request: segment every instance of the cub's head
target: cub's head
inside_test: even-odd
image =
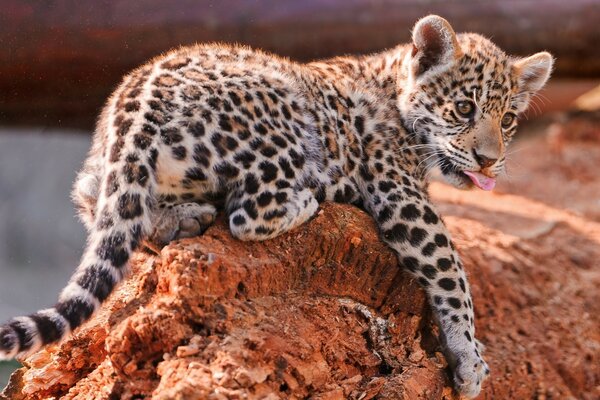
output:
[[[414,27],[412,49],[406,56],[402,73],[406,74],[408,86],[400,88],[399,105],[406,129],[418,139],[420,151],[423,157],[422,165],[428,168],[439,167],[446,181],[460,188],[471,188],[475,186],[491,191],[495,184],[495,178],[504,168],[506,149],[517,128],[518,115],[525,111],[532,96],[543,87],[549,77],[553,64],[553,57],[548,52],[541,52],[526,58],[510,57],[484,37],[474,34],[456,34],[446,20],[437,16],[428,16],[418,21]]]

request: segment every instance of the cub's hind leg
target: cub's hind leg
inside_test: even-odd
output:
[[[166,205],[162,208],[157,208],[152,216],[152,223],[153,231],[148,240],[150,247],[154,250],[159,249],[173,240],[197,236],[201,235],[214,221],[217,213],[215,207],[209,204],[186,203],[176,204]]]
[[[184,203],[182,204],[164,204],[162,208],[156,208],[152,213],[151,217],[153,230],[151,235],[146,241],[149,246],[156,251],[173,240],[201,235],[213,222],[216,216],[216,208],[209,204]],[[77,208],[80,219],[88,230],[92,229],[95,221],[96,209],[101,183],[99,176],[86,172],[81,172],[77,177],[72,194],[72,198]]]
[[[279,189],[275,187],[258,188],[254,193],[243,192],[231,198],[228,205],[229,213],[229,224],[232,235],[241,240],[264,240],[275,237],[302,224],[311,218],[316,212],[319,204],[309,189],[295,189],[291,188]]]
[[[89,232],[92,229],[95,221],[96,207],[100,190],[101,178],[97,175],[82,171],[78,175],[71,194],[72,200],[76,206],[79,217]]]

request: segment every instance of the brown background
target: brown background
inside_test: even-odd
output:
[[[0,12],[0,124],[39,124],[90,128],[104,100],[125,72],[155,55],[176,46],[208,41],[239,42],[266,49],[300,60],[306,60],[347,53],[361,53],[375,51],[409,40],[411,26],[420,17],[434,12],[449,19],[457,31],[473,31],[485,34],[510,53],[524,55],[544,49],[552,52],[557,58],[556,77],[600,78],[600,3],[596,0],[409,0],[391,1],[327,0],[229,0],[225,1],[189,0],[146,0],[140,1],[118,0],[86,1],[71,0],[37,1],[3,0]]]

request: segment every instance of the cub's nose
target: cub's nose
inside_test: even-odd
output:
[[[482,168],[487,168],[493,165],[498,159],[496,158],[491,158],[479,153],[474,149],[473,148],[473,153],[474,157],[477,162],[481,167]]]

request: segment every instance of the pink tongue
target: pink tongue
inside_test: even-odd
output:
[[[478,172],[463,171],[472,181],[476,186],[483,190],[487,191],[491,190],[495,187],[496,181],[494,178],[490,178]]]

